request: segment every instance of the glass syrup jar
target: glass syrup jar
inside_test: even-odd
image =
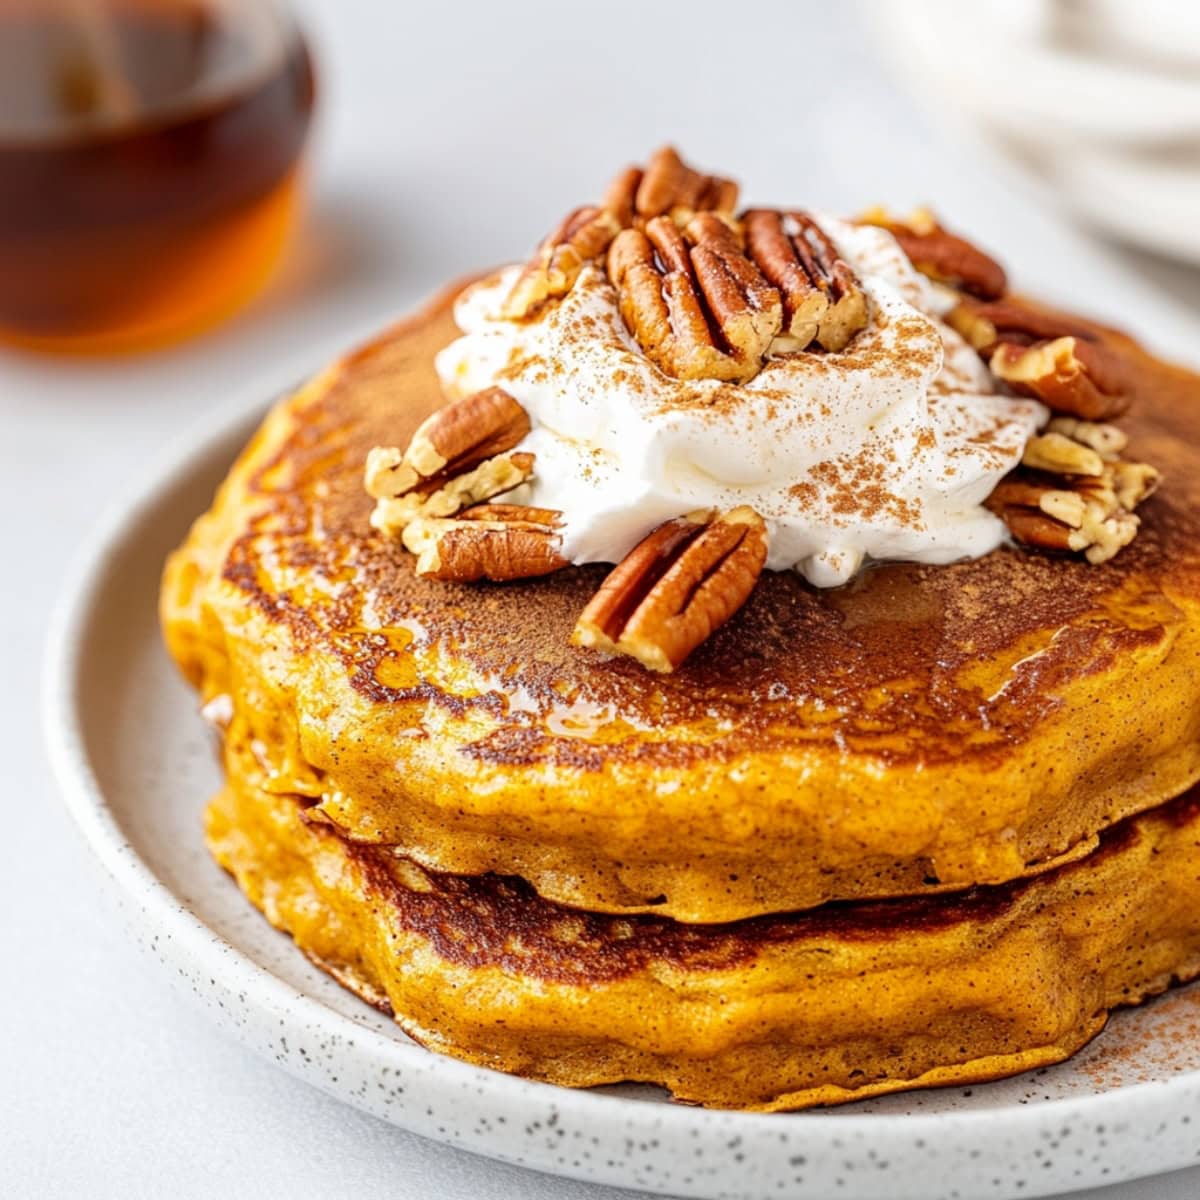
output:
[[[288,11],[274,0],[0,0],[0,340],[41,350],[85,353],[136,350],[175,341],[208,328],[236,310],[260,290],[279,258],[295,215],[301,187],[300,162],[314,104],[313,70],[306,45]]]

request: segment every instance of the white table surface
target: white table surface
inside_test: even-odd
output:
[[[617,1200],[626,1194],[540,1176],[442,1148],[345,1108],[229,1043],[123,940],[92,863],[60,805],[41,749],[36,700],[44,628],[67,562],[112,489],[195,419],[234,391],[252,400],[282,386],[459,272],[522,254],[563,210],[596,192],[612,170],[669,138],[703,165],[724,168],[751,182],[752,197],[852,210],[872,200],[903,206],[930,198],[1008,260],[1019,284],[1123,322],[1176,357],[1200,359],[1200,277],[1102,249],[1045,212],[970,149],[952,144],[883,74],[862,31],[871,13],[801,1],[777,8],[696,2],[680,17],[673,6],[614,1],[575,12],[557,3],[382,4],[381,0],[309,0],[302,6],[319,49],[324,83],[310,219],[304,236],[270,293],[233,326],[180,350],[125,362],[57,362],[0,353],[0,664],[0,770],[6,831],[0,847],[0,1184],[5,1197],[465,1197]],[[1200,1170],[1086,1194],[1096,1200],[1182,1199],[1200,1194]]]

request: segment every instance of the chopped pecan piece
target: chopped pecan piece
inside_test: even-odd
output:
[[[987,300],[1000,298],[1007,289],[1006,275],[1000,264],[968,241],[944,229],[929,210],[917,209],[905,219],[896,218],[880,207],[861,214],[860,223],[882,227],[891,232],[916,270],[938,282]]]
[[[394,447],[375,447],[368,455],[365,473],[366,491],[377,501],[371,525],[390,536],[397,536],[409,522],[420,517],[445,517],[515,488],[532,474],[533,454],[511,452],[532,427],[524,409],[501,388],[490,388],[450,403],[423,422],[403,452]]]
[[[1094,451],[1106,462],[1116,462],[1127,445],[1127,435],[1118,426],[1108,423],[1097,423],[1066,416],[1055,416],[1046,426],[1043,434],[1056,434],[1064,436]]]
[[[828,351],[841,351],[868,322],[867,300],[857,277],[820,226],[804,212],[786,213],[769,210],[750,210],[743,218],[748,254],[769,281],[782,292],[786,330],[773,349],[776,353],[804,350],[815,341]]]
[[[1056,412],[1069,414],[1090,421],[1105,421],[1127,411],[1132,399],[1132,389],[1128,366],[1122,356],[1102,345],[1071,335],[1025,347],[1008,343],[1000,344],[990,359],[991,372],[1019,393],[1037,398]]]
[[[1140,522],[1133,510],[1157,488],[1160,474],[1151,466],[1118,458],[1125,445],[1124,435],[1113,427],[1057,417],[1043,434],[1030,440],[1021,467],[1002,480],[989,497],[986,505],[1003,519],[1016,540],[1038,547],[1083,553],[1090,563],[1105,562],[1135,538]]]
[[[1093,495],[1090,490],[1063,489],[1048,483],[1041,484],[1025,479],[1014,479],[1001,484],[989,499],[988,506],[1001,517],[1017,540],[1036,547],[1084,553],[1088,563],[1097,564],[1107,561],[1135,538],[1140,523],[1138,517],[1112,499],[1111,504],[1105,494]]]
[[[587,262],[599,260],[621,227],[619,219],[605,208],[585,207],[574,211],[543,241],[534,257],[520,273],[502,308],[502,315],[512,319],[522,319],[536,312],[550,300],[561,298],[571,289]]]
[[[1047,430],[1027,440],[1021,464],[1032,469],[1072,476],[1097,477],[1103,474],[1104,460],[1101,454],[1089,445],[1075,439],[1065,432],[1047,428]]]
[[[544,576],[568,565],[561,553],[561,514],[548,510],[500,504],[475,506],[453,519],[421,518],[409,523],[403,534],[404,545],[417,557],[416,574],[443,581],[472,582],[484,579],[501,582]]]
[[[1118,347],[1100,340],[1095,329],[1064,314],[1032,306],[1016,298],[1008,297],[994,302],[981,302],[964,298],[947,314],[946,321],[988,361],[994,374],[1022,394],[1033,396],[1057,411],[1089,420],[1105,421],[1124,412],[1135,397],[1140,379],[1135,362]]]
[[[741,506],[721,515],[710,513],[694,514],[666,522],[646,537],[612,572],[580,616],[572,638],[574,644],[632,656],[654,671],[672,672],[701,643],[734,614],[748,598],[765,564],[767,551],[766,526],[755,511]]]
[[[983,356],[990,356],[1001,342],[1027,346],[1036,342],[1072,336],[1087,340],[1094,339],[1095,333],[1081,322],[1051,310],[1033,307],[1009,295],[999,300],[984,302],[964,297],[946,316],[946,322]]]
[[[516,452],[492,457],[467,473],[451,477],[440,483],[426,482],[400,497],[378,499],[371,517],[371,526],[390,537],[400,536],[415,521],[448,517],[469,506],[474,506],[515,489],[530,478],[533,471],[534,455]]]
[[[465,472],[491,456],[512,449],[530,432],[531,422],[523,407],[502,388],[491,387],[451,402],[435,412],[418,427],[403,453],[393,448],[374,448],[368,456],[366,483],[368,493],[378,499],[403,495],[421,482]]]
[[[457,519],[462,521],[523,522],[557,528],[562,524],[562,513],[555,510],[513,503],[487,503],[475,505],[457,514]]]
[[[713,214],[699,214],[681,232],[667,216],[648,221],[644,230],[628,229],[619,234],[610,248],[608,266],[625,323],[648,357],[667,374],[683,379],[749,380],[761,367],[762,359],[782,325],[781,297],[743,252],[737,234]]]
[[[1120,505],[1129,512],[1156,491],[1161,481],[1161,475],[1158,469],[1149,464],[1122,460],[1113,464],[1105,473]]]

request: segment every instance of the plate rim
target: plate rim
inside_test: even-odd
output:
[[[541,1082],[474,1065],[383,1034],[292,986],[212,928],[161,880],[125,835],[89,762],[84,731],[86,722],[77,688],[91,615],[105,583],[108,566],[134,529],[150,517],[156,498],[183,475],[200,470],[220,445],[253,430],[277,398],[290,390],[260,385],[256,388],[245,388],[187,427],[126,480],[88,532],[68,566],[48,626],[42,661],[41,725],[53,779],[76,826],[115,884],[139,906],[144,918],[225,989],[257,997],[274,1013],[315,1024],[349,1024],[355,1036],[376,1039],[407,1069],[421,1070],[457,1089],[467,1085],[491,1095],[510,1112],[557,1110],[591,1126],[611,1120],[625,1129],[633,1113],[652,1121],[659,1134],[692,1136],[697,1122],[708,1133],[744,1138],[748,1143],[778,1142],[784,1121],[793,1147],[808,1146],[815,1152],[853,1131],[882,1150],[924,1139],[979,1136],[979,1143],[1023,1138],[1066,1122],[1136,1121],[1138,1127],[1179,1116],[1179,1100],[1200,1095],[1200,1069],[1125,1085],[1101,1093],[979,1110],[905,1113],[864,1113],[812,1110],[797,1114],[744,1112],[647,1101]],[[440,1140],[485,1156],[612,1186],[639,1186],[597,1169],[581,1175],[503,1153],[470,1136]],[[1072,1190],[1155,1175],[1190,1165],[1191,1157],[1172,1162],[1130,1163],[1128,1171],[1111,1170],[1104,1178],[1083,1178]],[[306,1074],[290,1058],[276,1065],[361,1111],[376,1111]],[[401,1113],[379,1119],[430,1137]],[[1020,1193],[1029,1197],[1044,1194],[1035,1188]]]

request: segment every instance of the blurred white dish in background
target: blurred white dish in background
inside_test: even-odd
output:
[[[1200,6],[1172,0],[1012,0],[908,0],[903,4],[872,4],[867,9],[882,49],[912,85],[949,116],[966,122],[1086,220],[1109,233],[1159,253],[1200,263],[1200,28]]]

